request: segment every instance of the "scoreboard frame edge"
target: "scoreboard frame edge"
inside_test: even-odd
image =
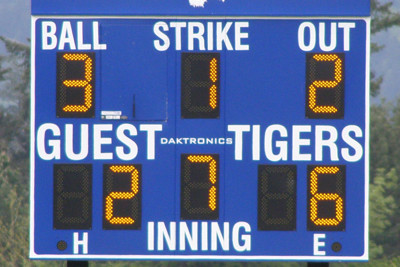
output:
[[[345,17],[341,16],[335,17],[331,16],[327,17],[321,16],[312,17],[292,16],[188,16],[95,16],[74,15],[70,16],[63,15],[59,16],[53,15],[31,15],[31,38],[30,73],[31,77],[30,92],[30,164],[30,197],[29,210],[30,214],[29,237],[29,258],[36,260],[48,260],[52,259],[57,260],[79,259],[86,260],[202,260],[206,261],[213,260],[227,261],[225,260],[272,261],[367,261],[369,260],[369,194],[369,163],[370,99],[370,35],[371,17]],[[173,255],[173,252],[168,255],[123,255],[69,254],[60,255],[56,254],[37,254],[35,251],[35,185],[35,160],[36,144],[35,139],[36,135],[35,128],[35,81],[36,75],[35,65],[36,33],[36,21],[40,19],[114,19],[118,18],[123,19],[169,19],[173,18],[178,19],[208,19],[212,20],[219,19],[251,19],[255,20],[272,19],[306,19],[315,20],[319,19],[334,20],[334,19],[363,20],[366,24],[366,46],[365,69],[365,141],[364,148],[365,180],[364,189],[365,193],[364,222],[364,254],[360,256],[250,256],[220,255]]]

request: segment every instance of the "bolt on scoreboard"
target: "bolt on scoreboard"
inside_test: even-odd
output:
[[[369,2],[356,0],[324,2],[309,0],[299,3],[291,0],[262,2],[234,0],[182,1],[136,0],[93,1],[32,0],[31,189],[30,257],[35,259],[230,260],[274,260],[335,261],[368,259],[369,26]]]

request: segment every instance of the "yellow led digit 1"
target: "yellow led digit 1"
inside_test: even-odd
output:
[[[339,53],[333,54],[326,54],[320,53],[316,54],[312,53],[307,53],[306,74],[306,117],[311,118],[332,119],[343,118],[344,114],[344,54]]]
[[[85,118],[90,117],[94,117],[94,105],[95,85],[94,80],[95,76],[94,67],[94,53],[60,53],[57,54],[57,93],[56,100],[57,104],[56,111],[58,117],[81,117]]]
[[[218,219],[218,187],[219,181],[218,166],[219,156],[216,154],[207,155],[197,154],[182,154],[181,159],[181,219],[188,220],[213,220]]]
[[[209,104],[210,106],[213,110],[216,109],[217,105],[217,87],[216,82],[218,81],[218,77],[217,66],[218,63],[216,58],[212,58],[210,62],[210,72],[209,77],[210,79],[213,83],[210,88],[210,95]]]
[[[103,168],[103,173],[104,184],[103,193],[104,195],[103,200],[104,202],[103,229],[140,229],[141,223],[141,165],[121,165],[105,164]]]
[[[220,69],[220,53],[182,53],[181,58],[181,114],[182,118],[218,118],[220,113],[219,103],[220,93]]]
[[[311,231],[341,231],[345,230],[345,165],[329,166],[318,166],[310,165],[308,168],[308,223],[307,228]]]

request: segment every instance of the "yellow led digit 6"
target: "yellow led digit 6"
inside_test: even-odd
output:
[[[311,220],[317,225],[338,225],[343,219],[343,199],[336,193],[318,193],[318,174],[335,174],[339,171],[339,167],[317,167],[311,172],[310,179],[311,187],[311,191],[312,197],[310,201],[311,211]],[[318,201],[335,201],[335,218],[318,218]]]
[[[140,216],[141,212],[140,207],[140,165],[108,165],[107,163],[104,167],[104,214],[103,227],[106,229],[139,229],[140,225]]]
[[[308,204],[309,206],[308,211],[309,217],[308,230],[344,230],[344,224],[345,214],[344,210],[345,204],[344,200],[345,196],[345,166],[308,166]]]
[[[215,154],[209,155],[204,155],[182,154],[181,159],[181,219],[189,219],[209,220],[218,219],[218,164],[219,156]]]
[[[57,117],[94,117],[94,53],[58,53],[57,58]]]
[[[342,118],[344,114],[344,55],[343,54],[307,54],[306,81],[307,89],[306,102],[306,116],[310,118]]]

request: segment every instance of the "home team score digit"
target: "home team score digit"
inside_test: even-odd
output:
[[[353,199],[364,205],[352,187],[361,181],[353,175],[364,170],[366,135],[364,121],[358,121],[359,113],[351,107],[348,88],[352,82],[349,72],[354,65],[354,42],[359,22],[324,20],[290,20],[282,26],[291,28],[291,42],[263,34],[280,30],[261,20],[221,20],[151,19],[146,25],[133,19],[128,27],[122,27],[133,49],[123,52],[115,38],[124,32],[115,26],[123,23],[100,19],[40,20],[40,51],[52,55],[55,74],[53,119],[35,120],[35,154],[37,177],[51,165],[52,196],[52,230],[60,234],[55,239],[67,238],[64,230],[73,230],[73,254],[96,254],[94,241],[112,234],[123,240],[106,239],[117,244],[138,241],[120,250],[127,255],[204,255],[208,252],[235,255],[282,255],[267,238],[283,235],[283,239],[308,240],[307,251],[297,248],[284,255],[338,256],[346,233],[353,233],[355,212],[351,209]],[[133,69],[141,57],[155,60],[166,72],[150,79],[165,80],[167,90],[156,93],[164,94],[165,116],[137,118],[141,93],[161,87],[149,85],[149,77]],[[265,44],[273,39],[289,52],[281,55],[284,68],[293,63],[293,73],[281,75],[282,68],[270,67],[268,60],[278,60],[269,49],[258,62],[253,61]],[[115,57],[117,71],[103,65],[111,63],[109,53]],[[270,114],[269,110],[290,113],[285,116]],[[281,81],[285,76],[297,76],[291,82]],[[129,107],[127,114],[121,104],[125,100]],[[331,250],[332,239],[341,246]],[[148,44],[146,53],[138,50]],[[161,104],[155,96],[153,106]],[[159,196],[160,190],[172,193]],[[245,194],[253,197],[242,201]],[[127,86],[132,88],[118,95]],[[259,64],[259,68],[252,68],[251,64]],[[66,249],[57,248],[61,254]],[[264,247],[260,250],[261,238]]]

